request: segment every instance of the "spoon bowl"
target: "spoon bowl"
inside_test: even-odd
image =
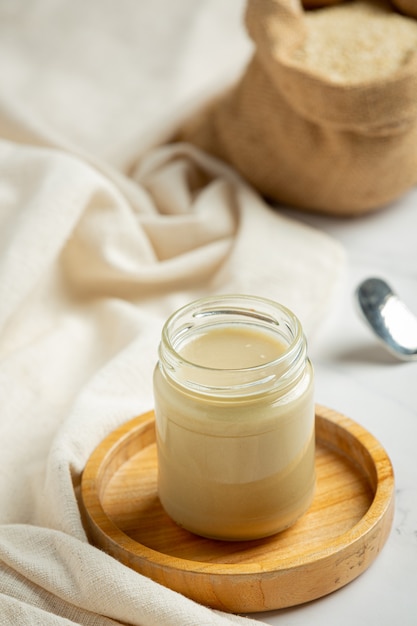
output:
[[[383,279],[372,277],[363,281],[358,287],[355,294],[360,313],[371,329],[388,351],[399,359],[406,361],[417,360],[417,318],[407,307],[391,288]]]

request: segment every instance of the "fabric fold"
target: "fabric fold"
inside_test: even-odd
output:
[[[132,98],[125,79],[114,85],[114,46],[104,47],[100,27],[113,33],[113,11],[103,12],[101,3],[93,1],[87,15],[83,4],[59,0],[54,11],[46,0],[36,0],[31,10],[43,15],[37,24],[54,24],[57,30],[42,30],[45,44],[62,32],[62,58],[71,59],[73,41],[60,21],[60,15],[72,16],[66,23],[74,38],[87,27],[92,40],[97,37],[104,55],[99,62],[112,68],[107,91],[123,111],[130,102],[130,115],[106,119],[84,118],[82,100],[88,80],[83,74],[94,61],[89,47],[81,52],[87,60],[74,59],[73,91],[68,91],[60,125],[60,109],[54,109],[50,127],[44,115],[48,101],[57,103],[55,59],[28,55],[20,85],[14,82],[15,74],[7,74],[8,89],[0,100],[0,515],[0,623],[100,626],[127,624],[168,626],[250,624],[256,621],[213,611],[152,582],[89,544],[83,525],[79,491],[82,472],[89,455],[108,433],[130,418],[152,408],[152,377],[162,325],[173,310],[194,299],[211,294],[241,292],[277,299],[296,311],[311,338],[330,307],[344,275],[345,253],[336,241],[272,208],[231,168],[194,147],[178,143],[166,144],[164,132],[151,150],[138,143],[135,159],[131,150],[143,117],[160,95],[147,64],[157,62],[146,53],[147,19],[159,19],[161,4],[127,3],[125,12],[117,10],[117,18],[127,29],[133,19],[138,32],[126,42],[121,38],[117,42],[143,64],[135,70],[150,79],[142,98]],[[183,75],[183,23],[177,24],[177,57],[161,48],[158,68]],[[117,153],[129,135],[129,149],[119,163],[108,158],[109,127],[117,135]],[[11,67],[21,69],[20,49],[10,37],[0,41],[0,48],[8,47]],[[10,17],[0,22],[0,33],[12,22],[17,25],[17,41],[27,42],[36,36]],[[215,20],[231,7],[214,2],[199,9]],[[42,76],[36,98],[26,97],[40,71]],[[96,152],[87,150],[83,135],[97,138]],[[196,4],[181,0],[180,15],[187,15],[186,6]],[[22,6],[10,10],[19,17]]]

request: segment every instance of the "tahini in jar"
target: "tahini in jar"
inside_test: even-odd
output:
[[[181,308],[168,319],[163,329],[159,352],[159,361],[154,372],[154,387],[158,461],[158,494],[163,507],[172,519],[187,530],[206,537],[227,540],[246,540],[264,537],[278,532],[293,524],[308,508],[312,500],[315,484],[315,455],[313,373],[301,324],[295,315],[284,306],[266,299],[242,295],[208,297]]]

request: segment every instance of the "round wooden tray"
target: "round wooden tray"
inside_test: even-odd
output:
[[[93,543],[126,565],[150,578],[207,606],[231,612],[257,612],[292,606],[321,597],[347,584],[369,567],[385,543],[391,527],[394,509],[394,479],[391,463],[385,451],[370,433],[352,420],[324,407],[316,406],[316,457],[317,487],[313,503],[307,513],[291,528],[266,539],[241,542],[216,541],[197,536],[177,526],[162,509],[157,494],[157,462],[153,411],[126,423],[104,439],[88,460],[82,478],[82,500],[85,510],[88,536]]]

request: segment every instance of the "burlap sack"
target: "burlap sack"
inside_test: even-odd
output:
[[[254,54],[238,84],[190,121],[182,130],[181,139],[191,142],[230,163],[261,193],[277,202],[307,210],[339,215],[356,215],[377,209],[389,203],[417,183],[417,46],[389,76],[369,77],[361,81],[335,81],[299,62],[299,55],[307,38],[306,11],[299,0],[248,0],[246,15],[247,29],[255,45]],[[383,0],[369,0],[385,9],[387,19],[405,20],[417,25],[414,19],[402,16]],[[343,5],[345,9],[353,10],[354,1]],[[319,11],[334,11],[337,7],[325,7]]]
[[[408,16],[417,17],[417,0],[392,0],[393,5],[399,10]]]

